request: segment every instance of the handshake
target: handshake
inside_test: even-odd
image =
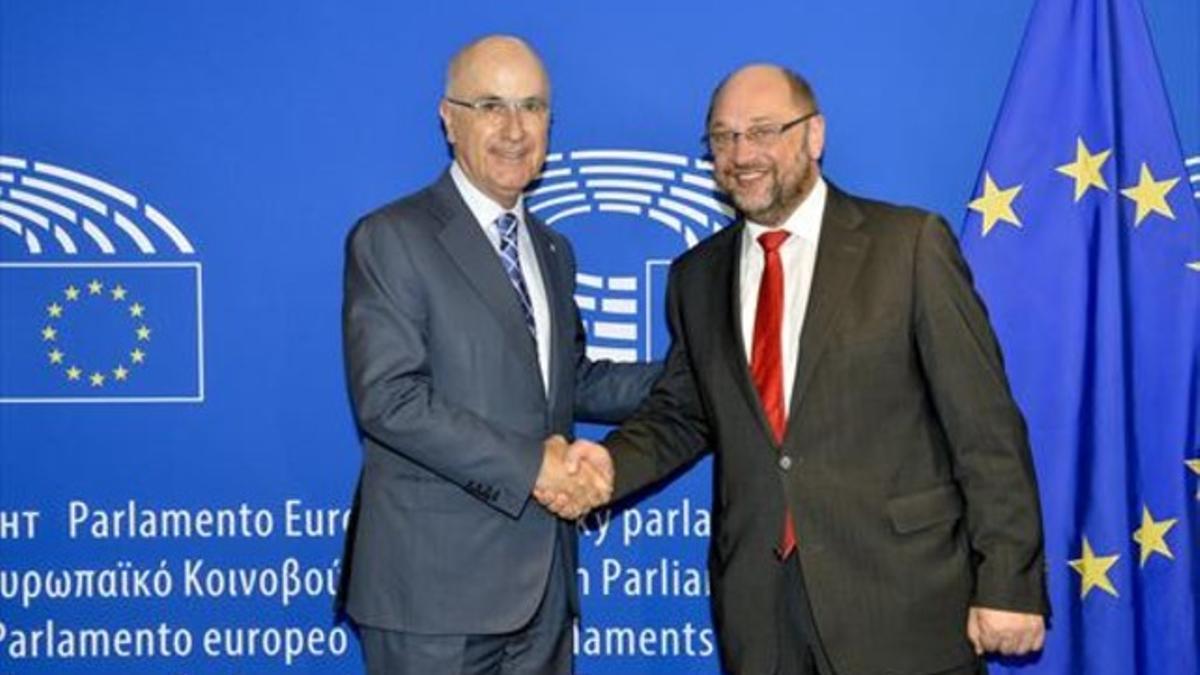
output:
[[[563,436],[557,434],[545,439],[543,461],[533,491],[534,497],[547,509],[562,518],[572,520],[580,518],[596,507],[609,501],[613,492],[614,469],[611,457],[604,446],[585,440],[578,440],[569,445]]]

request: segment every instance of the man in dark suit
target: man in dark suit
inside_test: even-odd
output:
[[[819,173],[826,129],[811,90],[801,77],[774,65],[754,65],[736,72],[715,90],[707,123],[717,182],[732,197],[743,217],[677,260],[670,270],[667,308],[673,339],[663,376],[640,411],[604,441],[615,464],[617,498],[672,472],[707,448],[715,450],[714,528],[711,546],[712,601],[725,667],[737,674],[812,673],[846,675],[980,672],[984,651],[1018,655],[1041,648],[1047,610],[1040,508],[1024,422],[1010,394],[996,341],[951,232],[934,214],[850,196],[825,182]],[[572,451],[595,453],[598,446],[580,441]]]
[[[608,497],[612,477],[586,464],[569,476],[564,459],[573,418],[615,423],[635,409],[657,375],[659,366],[588,361],[574,299],[575,262],[570,244],[523,209],[522,192],[538,173],[546,156],[550,87],[539,57],[519,39],[494,35],[469,45],[452,60],[439,112],[455,156],[451,167],[432,186],[368,214],[355,226],[347,246],[343,327],[349,385],[363,439],[364,459],[343,595],[346,611],[359,627],[368,671],[390,675],[448,673],[567,673],[571,671],[572,618],[576,613],[576,528],[530,498],[535,489],[567,493],[591,502]]]

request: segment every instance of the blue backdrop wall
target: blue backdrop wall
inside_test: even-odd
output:
[[[359,451],[343,378],[339,326],[343,238],[358,215],[431,181],[448,163],[436,112],[447,58],[467,41],[491,31],[520,34],[541,50],[554,82],[551,160],[530,204],[574,241],[580,262],[579,297],[594,353],[638,360],[662,355],[667,343],[658,309],[666,262],[728,221],[729,208],[712,189],[699,140],[709,93],[721,76],[747,61],[768,60],[792,66],[811,77],[830,125],[825,173],[849,190],[932,208],[959,222],[972,192],[1032,2],[701,2],[345,3],[81,2],[0,1],[0,672],[358,673],[358,645],[331,613],[348,506],[358,474]],[[704,570],[709,505],[708,464],[703,461],[682,479],[623,511],[601,511],[580,524],[585,615],[577,636],[580,673],[717,673]],[[1192,0],[1145,0],[1144,5],[1185,152],[1200,156],[1200,7]]]

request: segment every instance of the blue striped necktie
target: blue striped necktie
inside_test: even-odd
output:
[[[536,342],[536,329],[530,296],[522,273],[518,247],[518,227],[519,221],[516,215],[510,212],[506,212],[497,218],[494,224],[500,237],[500,256],[506,273],[512,286],[518,297],[527,327]]]

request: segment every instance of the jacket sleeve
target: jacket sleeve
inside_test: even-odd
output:
[[[692,367],[681,312],[677,268],[673,265],[668,289],[667,313],[672,342],[661,375],[644,403],[624,424],[606,437],[603,443],[613,455],[615,470],[614,499],[619,499],[669,474],[700,455],[709,445],[709,430]]]
[[[955,477],[965,500],[969,541],[977,563],[973,605],[1034,613],[1048,613],[1040,502],[1025,423],[1009,389],[1000,350],[981,300],[974,291],[971,275],[945,222],[931,214],[922,225],[915,244],[914,290],[915,341],[937,413],[949,440]]]
[[[591,360],[586,353],[586,335],[576,306],[572,301],[571,306],[574,333],[572,342],[575,382],[574,416],[578,421],[612,424],[618,424],[628,417],[643,402],[662,369],[661,362],[637,363],[619,363],[608,360]],[[566,255],[567,264],[566,277],[570,282],[569,295],[574,298],[574,284],[576,269],[574,253],[570,243],[560,235],[553,235]]]

